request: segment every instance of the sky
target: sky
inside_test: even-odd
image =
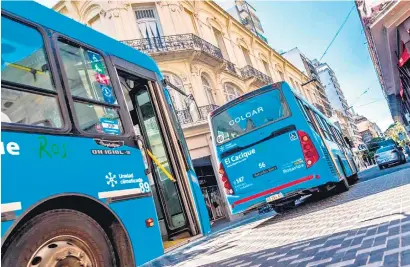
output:
[[[350,1],[267,1],[253,1],[248,2],[256,9],[256,13],[260,19],[270,46],[276,50],[285,52],[297,46],[309,59],[320,58],[324,52],[354,4]],[[344,27],[322,60],[332,68],[336,76],[349,104],[358,114],[366,116],[369,120],[376,122],[383,131],[393,122],[372,62],[369,55],[366,40],[356,8],[355,7]],[[229,8],[233,1],[216,1],[225,8]],[[366,94],[362,93],[370,88]]]
[[[324,52],[354,4],[353,1],[260,1],[250,0],[249,2],[255,9],[260,19],[270,46],[276,50],[285,52],[297,46],[309,59],[320,58]],[[322,60],[327,63],[334,71],[349,104],[358,114],[366,116],[370,120],[377,123],[383,131],[393,122],[372,62],[370,58],[365,38],[359,16],[355,7],[344,27]],[[234,0],[216,0],[225,9],[233,6]],[[38,2],[50,7],[58,1],[55,0],[38,0]],[[368,92],[363,94],[368,88]]]

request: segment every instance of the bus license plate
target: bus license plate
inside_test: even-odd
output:
[[[266,201],[267,203],[272,202],[279,199],[283,198],[283,194],[282,193],[278,193],[278,194],[273,195],[267,198],[266,197]]]

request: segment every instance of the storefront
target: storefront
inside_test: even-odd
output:
[[[193,162],[194,166],[199,182],[201,189],[208,207],[211,219],[213,221],[219,220],[227,217],[224,204],[223,197],[220,192],[213,168],[211,162],[210,155],[202,158],[196,159]]]

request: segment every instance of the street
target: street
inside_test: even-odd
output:
[[[410,163],[381,171],[376,166],[360,174],[362,180],[347,192],[323,199],[308,201],[298,207],[275,216],[262,216],[257,220],[226,231],[222,231],[200,241],[176,250],[157,261],[153,262],[150,266],[184,266],[188,267],[199,266],[230,266],[234,267],[249,266],[259,267],[266,266],[410,266],[410,193]]]
[[[389,168],[381,170],[376,166],[361,172],[360,177],[360,182],[361,182],[376,178],[380,176],[389,174],[404,169],[410,168],[410,164],[409,160],[406,164],[393,166]]]

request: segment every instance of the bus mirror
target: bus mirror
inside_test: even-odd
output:
[[[135,138],[135,142],[138,146],[140,150],[143,157],[143,159],[145,167],[145,174],[147,174],[147,175],[151,173],[152,162],[149,156],[147,156],[146,147],[142,136],[138,135],[136,135]]]

